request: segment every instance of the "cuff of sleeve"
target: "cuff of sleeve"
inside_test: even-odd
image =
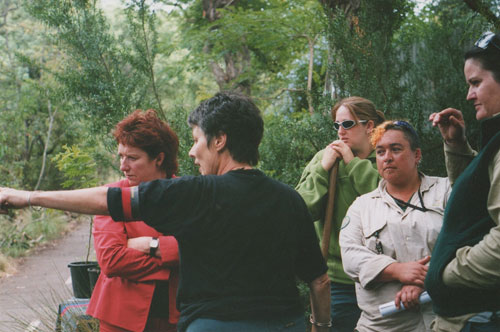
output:
[[[466,141],[465,144],[456,147],[452,147],[444,142],[444,151],[447,153],[462,155],[471,156],[469,155],[474,155],[474,151],[470,145],[468,141]]]
[[[177,240],[172,236],[162,236],[159,238],[160,244],[159,248],[160,248],[161,253],[161,257],[162,263],[170,263],[177,262],[179,261],[178,246]]]
[[[125,187],[123,188],[109,188],[107,192],[107,197],[108,209],[110,213],[111,218],[115,221],[135,221],[140,220],[139,209],[139,202],[138,187]]]
[[[111,218],[115,221],[121,221],[124,219],[123,216],[123,211],[121,197],[121,189],[119,188],[109,188],[107,192],[107,200],[108,208]]]
[[[328,181],[329,177],[329,172],[325,170],[321,164],[321,160],[312,168],[312,172],[313,171]]]
[[[391,264],[397,261],[388,256],[384,255],[377,255],[368,262],[364,263],[360,271],[359,277],[359,281],[362,287],[368,289],[372,286],[372,284],[377,277],[385,268]]]
[[[359,157],[355,157],[347,164],[344,163],[344,164],[346,168],[347,173],[350,173],[352,170],[361,160]],[[343,160],[342,162],[344,162]]]

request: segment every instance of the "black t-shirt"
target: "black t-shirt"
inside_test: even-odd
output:
[[[302,312],[303,308],[296,286],[296,276],[308,283],[326,272],[327,268],[321,254],[313,223],[303,200],[292,188],[270,178],[257,170],[235,170],[220,176],[215,175],[156,180],[130,188],[108,188],[108,207],[113,220],[142,220],[160,232],[174,235],[179,243],[180,263],[180,279],[177,302],[181,315],[178,327],[182,332],[192,320],[201,317],[222,320],[235,320],[252,318],[271,317]]]

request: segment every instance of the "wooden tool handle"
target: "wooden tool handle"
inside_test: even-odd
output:
[[[328,251],[330,243],[331,234],[332,228],[332,221],[334,205],[335,196],[336,182],[338,170],[338,162],[335,162],[332,168],[330,173],[328,193],[327,203],[324,221],[323,235],[322,240],[322,246],[321,250],[325,261],[328,259]]]

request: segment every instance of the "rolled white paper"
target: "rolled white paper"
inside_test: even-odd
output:
[[[402,302],[400,302],[400,307],[401,308],[397,309],[394,301],[393,301],[385,303],[379,306],[379,310],[382,316],[388,316],[401,311],[405,310],[404,306]],[[420,294],[419,300],[420,304],[424,304],[429,302],[432,300],[426,290]]]

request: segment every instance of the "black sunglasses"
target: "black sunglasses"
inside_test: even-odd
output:
[[[490,44],[500,50],[500,41],[496,40],[495,35],[496,37],[495,33],[489,31],[487,32],[486,32],[476,41],[475,46],[480,48],[483,49],[487,49]]]
[[[350,129],[355,126],[359,123],[365,123],[369,121],[367,120],[361,120],[357,121],[351,120],[345,120],[341,122],[335,121],[333,125],[335,130],[339,130],[341,125],[345,130],[346,130]]]

